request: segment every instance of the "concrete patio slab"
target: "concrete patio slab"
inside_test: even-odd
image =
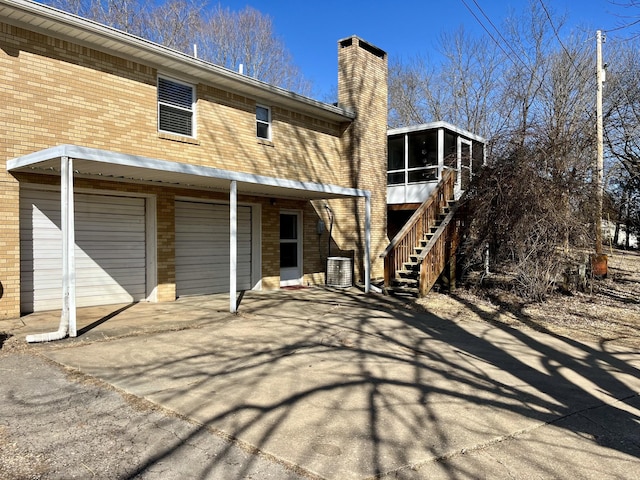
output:
[[[640,359],[635,351],[605,351],[597,346],[548,335],[475,322],[453,322],[407,308],[387,298],[350,291],[309,289],[292,292],[248,293],[237,316],[197,302],[131,307],[61,347],[42,345],[42,352],[50,359],[103,380],[131,394],[145,398],[306,471],[311,476],[332,479],[357,479],[391,475],[401,478],[488,478],[546,476],[581,478],[623,478],[631,472],[640,474],[640,411],[637,406],[640,389]],[[141,315],[135,320],[138,331],[150,332],[169,316],[177,320],[173,331],[127,336],[127,322],[119,315]]]

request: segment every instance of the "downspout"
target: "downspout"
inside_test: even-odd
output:
[[[74,219],[73,176],[73,170],[72,159],[68,157],[61,157],[61,223],[63,248],[62,253],[62,312],[58,330],[54,332],[30,335],[26,336],[26,342],[31,343],[36,343],[53,341],[65,338],[69,334],[76,337],[75,284],[75,261],[74,248],[75,244]]]
[[[327,260],[331,255],[331,247],[332,231],[334,219],[334,216],[332,211],[328,203],[325,203],[324,207],[327,211],[329,216],[330,223],[328,239],[328,243]]]
[[[371,246],[371,196],[369,191],[365,197],[365,262],[364,266],[365,272],[365,293],[369,293],[371,289],[371,260],[370,256]]]

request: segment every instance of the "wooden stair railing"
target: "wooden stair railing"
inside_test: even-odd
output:
[[[425,296],[431,289],[445,269],[449,267],[448,278],[450,288],[455,288],[455,266],[456,262],[455,255],[459,242],[459,229],[456,218],[457,212],[457,205],[454,204],[426,244],[421,255],[417,256],[420,264],[420,270],[418,287],[419,289],[419,296]]]
[[[384,279],[385,287],[389,288],[393,279],[397,278],[399,273],[404,271],[405,264],[412,263],[412,256],[420,264],[419,283],[419,295],[423,296],[430,290],[451,257],[457,246],[457,226],[454,219],[455,209],[451,207],[454,200],[454,191],[456,179],[455,170],[447,169],[438,185],[429,197],[417,210],[393,239],[380,257],[384,258]],[[446,211],[446,216],[442,219],[442,213]]]

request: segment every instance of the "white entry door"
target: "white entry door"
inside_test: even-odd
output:
[[[302,284],[302,216],[300,211],[282,211],[280,214],[280,286],[287,286],[298,285]]]

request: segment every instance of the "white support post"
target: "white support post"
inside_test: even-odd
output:
[[[237,229],[237,181],[231,181],[230,188],[230,230],[229,241],[230,275],[229,279],[230,291],[230,313],[237,313]]]
[[[60,201],[62,245],[62,309],[59,327],[56,332],[31,335],[26,335],[26,341],[30,343],[45,342],[63,339],[68,335],[72,337],[77,337],[76,316],[76,295],[75,288],[76,284],[75,257],[74,249],[75,244],[74,206],[73,173],[73,162],[71,158],[66,156],[60,156],[61,164],[60,170],[61,176]]]
[[[365,273],[365,293],[369,293],[371,288],[371,261],[370,256],[371,234],[371,198],[369,193],[365,197],[365,257],[364,261]]]
[[[459,134],[456,138],[456,179],[454,192],[454,196],[456,200],[459,198],[462,187],[462,140]]]
[[[67,182],[67,199],[66,203],[67,213],[67,241],[68,255],[67,253],[68,268],[69,330],[69,337],[77,337],[76,310],[76,276],[75,253],[75,219],[74,196],[74,180],[73,159],[69,157],[68,162],[66,184]]]
[[[438,182],[442,179],[443,175],[444,165],[444,128],[439,128],[437,132],[437,150],[438,172]]]
[[[76,317],[75,274],[75,241],[73,171],[73,160],[68,157],[61,157],[61,218],[62,240],[63,245],[62,254],[62,322],[68,326],[68,333],[70,337],[77,337]]]
[[[69,292],[70,288],[69,275],[69,252],[68,215],[69,211],[68,204],[68,190],[69,188],[68,175],[69,166],[68,157],[61,157],[61,191],[60,202],[62,245],[62,302],[61,323],[65,329],[65,336],[68,332],[69,326]]]

